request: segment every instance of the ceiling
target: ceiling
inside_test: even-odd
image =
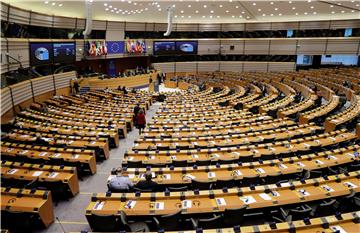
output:
[[[133,22],[148,22],[167,23],[167,8],[174,5],[174,23],[233,23],[256,22],[304,21],[321,20],[360,19],[360,0],[334,1],[336,0],[318,1],[312,0],[298,1],[272,1],[268,0],[256,1],[238,0],[216,1],[192,0],[194,1],[182,0],[165,1],[160,0],[156,1],[113,0],[112,0],[86,0],[92,3],[93,19],[100,20],[122,21]],[[85,18],[85,0],[77,1],[59,0],[55,1],[51,0],[3,0],[3,2],[25,9],[52,15]]]

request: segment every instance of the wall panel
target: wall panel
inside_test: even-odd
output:
[[[268,54],[269,46],[269,39],[261,40],[253,39],[255,40],[245,40],[245,49],[244,54],[254,55],[257,54]]]
[[[297,54],[320,55],[325,53],[326,42],[326,39],[303,39],[298,41]]]
[[[52,27],[53,25],[53,17],[48,15],[38,13],[34,12],[31,15],[30,25],[37,26],[48,27]]]
[[[220,45],[220,40],[199,40],[198,43],[198,54],[202,55],[203,54],[217,54],[219,53]]]
[[[265,72],[267,71],[267,66],[268,66],[267,62],[244,62],[244,66],[243,71],[246,72],[250,71]]]
[[[296,69],[296,64],[293,62],[269,62],[268,65],[268,72],[277,72],[288,71],[292,71]]]
[[[116,31],[124,31],[125,27],[125,23],[123,22],[108,21],[107,30]]]
[[[267,30],[271,30],[271,23],[249,23],[245,25],[246,32],[247,31],[254,31]]]
[[[360,40],[358,39],[354,39],[349,38],[345,39],[329,39],[328,41],[327,48],[325,53],[328,54],[358,54],[358,50],[360,42]]]
[[[220,67],[219,64],[219,62],[198,62],[198,72],[211,72],[218,71]]]
[[[175,63],[153,63],[155,69],[161,72],[168,73],[174,72],[175,70]]]
[[[227,71],[242,72],[243,70],[243,62],[220,62],[220,71]]]
[[[2,1],[1,3],[1,10],[0,8],[1,12],[1,21],[7,21],[8,13],[10,7],[8,6],[10,5],[4,4]]]
[[[299,30],[312,29],[328,29],[330,26],[330,21],[302,21],[304,22],[300,22]]]
[[[222,40],[221,43],[221,50],[222,54],[243,54],[244,52],[244,40]],[[229,48],[232,46],[234,46],[234,49],[232,50]]]
[[[55,16],[54,19],[54,23],[53,27],[56,28],[61,28],[74,29],[76,26],[76,18],[64,17]]]
[[[12,90],[13,97],[14,101],[14,105],[17,105],[27,100],[32,98],[32,94],[30,81],[27,80],[11,86],[10,87]]]
[[[6,87],[7,88],[2,88],[0,92],[1,100],[1,115],[2,115],[12,108],[12,105],[10,92],[10,88]]]
[[[176,72],[191,72],[196,71],[197,67],[197,63],[195,62],[178,62],[175,64],[176,68]]]
[[[286,39],[275,39],[270,41],[270,54],[273,55],[294,55],[296,52],[296,40]]]
[[[93,30],[106,30],[107,24],[107,22],[103,20],[93,20],[92,27]]]
[[[221,29],[221,24],[199,24],[199,31],[220,31]]]
[[[30,12],[30,11],[25,10],[18,8],[11,7],[10,10],[9,18],[9,22],[21,24],[25,24],[25,25],[29,24]]]
[[[175,31],[198,31],[198,29],[199,25],[197,24],[175,24],[177,25],[173,25],[175,29]]]
[[[50,91],[54,91],[53,78],[52,74],[48,76],[44,76],[39,78],[33,79],[31,81],[33,85],[34,95],[37,96],[45,93]]]
[[[30,63],[29,54],[29,45],[28,40],[23,39],[19,39],[9,38],[8,41],[9,55],[20,61],[22,63],[23,67],[29,67],[29,61]],[[9,59],[9,66],[10,64],[9,70],[16,70],[19,66],[19,64],[15,61],[11,59]]]
[[[222,24],[222,28],[221,26],[222,31],[226,32],[227,31],[244,31],[245,27],[245,24],[242,24],[236,23],[234,24]]]
[[[69,87],[70,85],[70,80],[76,78],[76,72],[74,71],[70,72],[69,72],[57,74],[54,75],[55,81],[56,90],[57,89],[63,88],[65,87]]]
[[[330,28],[333,29],[351,28],[360,28],[360,20],[338,20],[334,21],[331,21],[330,24]]]

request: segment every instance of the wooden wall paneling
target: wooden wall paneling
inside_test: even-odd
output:
[[[324,52],[327,54],[358,54],[358,52],[357,50],[360,43],[360,39],[354,39],[350,37],[349,38],[345,38],[339,39],[335,38],[331,39],[328,39],[327,50]]]

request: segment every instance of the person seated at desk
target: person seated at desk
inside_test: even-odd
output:
[[[134,186],[142,190],[148,190],[155,191],[158,184],[156,182],[152,181],[152,173],[149,171],[148,170],[145,174],[145,180],[141,180]]]
[[[127,92],[125,85],[122,89],[122,90],[125,95],[128,94],[128,90]]]
[[[124,191],[128,191],[132,189],[134,185],[133,184],[129,177],[123,172],[122,168],[117,168],[116,171],[116,176],[112,177],[108,183],[108,187],[110,191],[117,191],[119,192]]]
[[[41,134],[40,133],[36,133],[35,135],[35,139],[33,143],[37,145],[40,145],[45,146],[49,145],[49,142],[42,137],[41,138]]]

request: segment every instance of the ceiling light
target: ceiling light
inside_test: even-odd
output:
[[[332,8],[335,6],[331,5],[329,6]]]
[[[114,10],[111,10],[111,12],[114,12]]]
[[[315,7],[313,6],[309,7],[312,9]]]
[[[239,8],[238,4],[236,7],[235,5],[235,8]]]
[[[309,13],[305,12],[303,13],[306,15]]]
[[[289,4],[292,4],[292,1],[289,1]]]
[[[335,11],[330,12],[333,14],[335,14]]]
[[[232,14],[232,18],[235,18],[234,14],[233,16]]]
[[[311,2],[311,0],[308,0],[308,2]]]
[[[360,5],[358,4],[356,4],[356,7],[359,7]]]
[[[104,6],[107,6],[109,4],[105,3],[104,2]]]
[[[251,5],[255,6],[257,4],[255,2]]]
[[[265,15],[267,14],[262,14],[263,17],[267,16]]]
[[[261,11],[261,9],[258,9],[258,11]]]
[[[296,8],[297,7],[292,7],[292,10],[295,10]]]
[[[295,13],[295,15],[299,15],[299,13]]]
[[[179,16],[176,15],[173,17],[177,18]]]
[[[202,18],[205,18],[207,16],[202,16]]]
[[[277,14],[280,16],[282,16],[282,13]]]
[[[105,8],[105,11],[108,11],[109,9],[110,8]]]
[[[182,15],[181,18],[184,18],[184,15]]]
[[[270,16],[273,16],[273,14],[270,14]]]
[[[245,14],[245,11],[240,12],[243,14]]]
[[[211,15],[208,17],[213,18],[213,16]]]
[[[197,11],[196,9],[195,13],[199,13],[198,9]]]
[[[189,3],[188,7],[191,8],[191,5]]]
[[[313,12],[314,15],[318,14],[316,13],[318,12]]]
[[[226,13],[229,13],[229,10],[226,10]]]
[[[188,17],[189,18],[191,18],[190,14]]]
[[[145,8],[145,11],[149,10],[147,9],[149,8]]]
[[[132,1],[128,1],[128,3],[132,3]]]
[[[177,6],[174,4],[171,6],[174,8]]]
[[[354,10],[350,11],[353,13],[356,11]]]
[[[182,10],[179,12],[184,13],[184,11]]]
[[[159,8],[158,11],[161,11],[163,9]]]
[[[241,18],[242,18],[242,15],[238,16]]]
[[[64,5],[61,3],[57,6],[62,7]]]
[[[222,6],[224,5],[219,5],[220,8],[224,7]]]
[[[211,9],[210,13],[214,13],[213,9],[212,11]]]
[[[137,3],[135,2],[132,4],[137,5]]]
[[[218,18],[220,18],[219,14],[217,17]]]
[[[116,6],[115,8],[112,9],[117,10]]]
[[[110,5],[109,8],[112,8],[112,5]]]
[[[52,5],[53,6],[57,3],[53,2]]]
[[[342,9],[341,13],[345,13],[344,9],[343,11]]]
[[[270,2],[271,5],[275,4],[273,3],[275,2]]]
[[[229,0],[229,2],[232,2],[232,0]]]
[[[161,5],[157,5],[158,9],[160,6]]]
[[[251,17],[249,16],[245,17],[248,19]]]
[[[337,5],[343,5],[341,3],[337,3]]]
[[[207,8],[207,5],[203,5],[204,8]]]
[[[47,4],[50,2],[46,1],[43,3]]]
[[[276,11],[279,9],[277,8],[273,9]]]
[[[117,11],[116,14],[119,14],[119,11]]]

